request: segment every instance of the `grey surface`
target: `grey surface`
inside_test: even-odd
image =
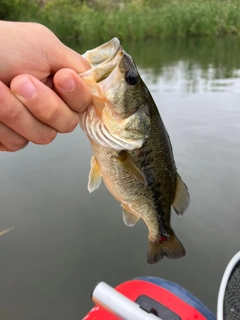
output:
[[[210,45],[202,42],[198,44],[189,39],[188,46],[179,49],[180,43],[176,44],[177,51],[174,59],[169,60],[167,55],[161,56],[165,47],[169,46],[168,41],[153,45],[158,51],[160,66],[154,65],[155,59],[145,65],[144,61],[151,55],[147,46],[140,45],[139,57],[133,49],[133,45],[125,45],[134,56],[144,78],[153,94],[171,138],[176,162],[179,172],[189,188],[191,196],[191,203],[189,208],[181,219],[172,213],[172,225],[177,235],[186,248],[187,254],[185,258],[174,261],[165,259],[156,265],[150,266],[146,264],[147,230],[142,220],[133,228],[128,228],[123,224],[120,206],[105,189],[104,185],[90,195],[86,189],[91,153],[89,143],[78,127],[72,134],[58,136],[54,142],[47,146],[30,145],[20,152],[13,154],[0,154],[0,231],[12,226],[16,229],[0,238],[0,319],[13,320],[50,320],[81,319],[93,305],[90,300],[91,293],[97,282],[104,281],[113,286],[132,278],[145,275],[162,277],[168,280],[177,282],[193,293],[215,312],[218,289],[223,272],[229,260],[240,248],[239,192],[240,188],[240,110],[239,105],[240,97],[239,62],[228,46],[215,44],[214,51],[226,50],[225,58],[217,64]],[[209,60],[201,63],[202,59],[196,57],[203,45]],[[188,57],[191,41],[195,51]],[[227,67],[231,63],[231,73]],[[213,73],[218,76],[205,76]]]

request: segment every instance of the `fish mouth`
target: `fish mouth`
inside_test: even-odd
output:
[[[120,47],[120,42],[116,37],[98,47],[91,50],[86,51],[86,53],[82,55],[88,62],[92,68],[98,67],[101,63],[101,65],[111,62],[118,52],[121,46]]]
[[[113,38],[113,39],[102,45],[94,49],[88,50],[85,54],[81,55],[87,60],[91,67],[89,70],[79,75],[88,83],[91,78],[90,82],[94,80],[97,83],[99,83],[107,78],[111,76],[110,82],[114,75],[111,75],[118,64],[119,64],[125,53],[120,44],[120,42],[117,38]]]

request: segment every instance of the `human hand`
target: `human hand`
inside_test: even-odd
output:
[[[85,71],[89,68],[87,61],[78,54],[60,42],[54,34],[48,29],[41,25],[33,23],[28,23],[6,22],[0,21],[0,39],[2,44],[4,44],[4,50],[0,50],[0,151],[15,151],[20,149],[26,145],[29,141],[39,144],[45,144],[49,143],[54,139],[58,132],[62,133],[72,131],[77,125],[79,121],[78,114],[84,110],[91,101],[91,97],[88,88],[78,74]]]

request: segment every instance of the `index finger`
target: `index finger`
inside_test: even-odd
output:
[[[55,88],[55,90],[57,93],[71,109],[79,113],[83,112],[88,106],[91,102],[92,97],[88,87],[78,74],[71,69],[65,68],[58,71],[55,75],[53,80]]]

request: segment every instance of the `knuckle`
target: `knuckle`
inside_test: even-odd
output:
[[[0,143],[0,151],[3,152],[8,152],[9,151],[7,147],[3,144]]]
[[[42,34],[42,36],[45,36],[45,34],[48,35],[49,33],[49,29],[45,26],[39,23],[35,22],[31,22],[32,29],[36,32]]]
[[[19,108],[16,104],[13,108],[13,106],[9,106],[8,111],[6,114],[7,119],[13,122],[19,120],[22,116],[24,110],[23,108]]]
[[[59,107],[58,105],[54,105],[53,107],[53,104],[50,108],[46,108],[45,112],[43,113],[43,117],[46,122],[49,123],[53,122],[57,117],[58,115]]]
[[[45,145],[51,143],[55,138],[57,134],[57,133],[54,129],[50,129],[52,130],[49,130],[45,133],[43,135],[43,133],[39,136],[38,136],[36,140],[32,141],[32,142],[36,144]]]
[[[0,82],[0,107],[0,113],[1,119],[6,119],[12,121],[17,120],[20,118],[21,118],[23,110],[19,101],[14,99],[9,89],[7,88]]]
[[[61,133],[69,133],[71,132],[75,129],[79,122],[79,118],[77,118],[75,119],[74,117],[74,120],[66,122],[64,125],[65,126],[58,131]]]
[[[18,142],[15,141],[14,143],[10,144],[8,148],[10,152],[14,152],[22,149],[28,144],[28,141],[24,140],[23,142],[23,140]]]
[[[0,81],[0,104],[5,104],[7,101],[9,97],[9,92],[5,85]]]
[[[22,149],[27,145],[29,141],[20,136],[19,137],[15,137],[14,140],[10,141],[6,144],[0,144],[0,150],[2,151],[15,152]]]

